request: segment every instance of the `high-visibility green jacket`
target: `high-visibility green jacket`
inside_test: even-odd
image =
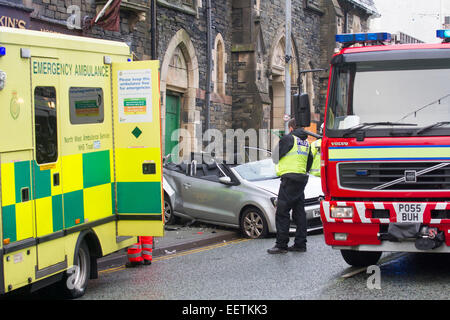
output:
[[[321,153],[320,151],[322,139],[318,139],[311,144],[311,151],[313,155],[314,158],[313,163],[310,170],[310,173],[315,176],[320,177],[321,173],[320,171],[321,167]]]
[[[276,166],[276,170],[277,176],[281,176],[288,173],[296,173],[305,174],[307,173],[307,169],[308,155],[310,151],[310,146],[307,140],[302,140],[297,137],[293,135],[294,140],[294,144],[292,148],[286,155],[281,158]]]

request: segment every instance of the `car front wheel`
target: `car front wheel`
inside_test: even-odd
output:
[[[245,210],[241,217],[241,221],[240,225],[241,231],[245,237],[254,239],[267,237],[268,229],[267,223],[262,213],[259,209],[251,207]]]
[[[173,208],[171,204],[169,196],[165,193],[164,194],[164,218],[165,224],[169,225],[172,224],[176,223],[177,218],[173,213]]]

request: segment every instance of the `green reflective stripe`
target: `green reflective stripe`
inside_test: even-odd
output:
[[[2,207],[2,213],[3,235],[3,239],[10,239],[10,242],[14,242],[17,240],[16,227],[16,214],[15,205],[9,205],[11,206]]]
[[[86,188],[106,184],[111,182],[110,171],[110,154],[109,149],[105,151],[95,152],[83,154],[83,187]]]
[[[80,223],[84,223],[84,197],[83,190],[79,190],[71,192],[64,194],[64,228],[69,228],[77,225],[76,220],[80,218]]]
[[[134,213],[143,214],[156,214],[160,215],[162,210],[162,205],[161,182],[118,182],[117,184],[118,214],[130,214]]]
[[[51,196],[51,177],[50,170],[41,170],[39,166],[37,165],[36,161],[33,161],[34,184],[34,197],[35,199],[39,199]]]
[[[15,176],[15,189],[16,203],[21,203],[22,201],[22,189],[24,188],[28,188],[30,193],[30,200],[32,199],[31,188],[30,161],[25,161],[21,162],[17,162],[14,164]]]
[[[52,213],[53,231],[56,232],[62,230],[64,226],[63,223],[63,208],[62,195],[57,195],[52,197],[52,205],[53,215]]]

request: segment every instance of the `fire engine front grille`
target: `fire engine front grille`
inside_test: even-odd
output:
[[[390,162],[388,163],[342,163],[338,165],[339,182],[341,187],[350,189],[375,190],[450,190],[450,162],[446,163],[436,162]]]

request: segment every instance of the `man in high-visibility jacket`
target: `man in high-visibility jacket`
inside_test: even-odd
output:
[[[311,149],[313,157],[313,163],[311,167],[310,173],[316,177],[320,177],[321,175],[320,168],[321,170],[321,147],[322,139],[318,139],[311,144]],[[323,123],[320,128],[320,134],[322,134],[323,130]]]
[[[307,233],[306,214],[304,207],[304,189],[308,181],[308,173],[312,164],[313,158],[310,146],[307,140],[307,134],[301,129],[297,129],[295,120],[289,121],[289,129],[290,133],[282,137],[279,142],[272,155],[272,159],[276,165],[277,175],[281,177],[281,181],[277,201],[276,215],[275,219],[277,232],[275,246],[267,251],[271,254],[285,253],[289,251],[306,252]],[[289,241],[290,213],[292,209],[292,218],[296,225],[296,230],[294,242],[293,246],[288,246]]]

